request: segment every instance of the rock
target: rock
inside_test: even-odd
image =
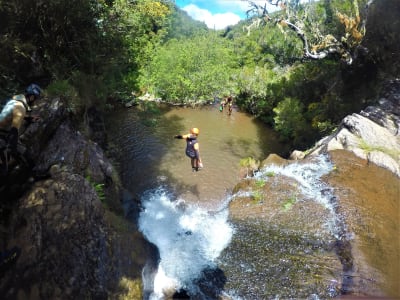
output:
[[[125,193],[113,168],[100,146],[79,132],[72,123],[64,102],[60,99],[43,99],[33,111],[41,117],[40,122],[31,124],[26,130],[21,138],[30,151],[34,166],[34,178],[18,184],[10,183],[18,187],[18,192],[13,188],[0,191],[2,217],[1,222],[2,229],[1,236],[2,247],[8,249],[17,246],[21,249],[21,255],[14,265],[1,275],[0,290],[3,299],[116,299],[125,294],[141,297],[141,272],[148,256],[154,254],[154,249],[146,242],[134,223],[124,219],[121,201],[126,198]],[[130,200],[130,215],[134,217],[133,211],[137,215],[139,208]],[[128,285],[134,285],[135,289],[126,290],[120,287],[121,282]]]
[[[136,100],[137,99],[132,99],[132,100],[124,104],[126,105],[123,105],[127,108],[129,108],[133,106],[136,106],[138,104]]]
[[[53,164],[59,164],[61,167],[68,168],[70,172],[90,177],[91,180],[98,183],[105,183],[107,180],[112,178],[113,170],[111,163],[106,159],[102,150],[96,143],[87,140],[80,132],[73,129],[70,123],[65,122],[55,131],[53,136],[44,149],[41,151],[36,160],[35,170],[40,173],[46,172]]]
[[[400,125],[400,80],[395,80],[389,82],[384,92],[385,98],[381,98],[377,106],[372,106],[368,107],[359,114],[353,114],[345,117],[338,129],[334,134],[325,138],[318,142],[308,155],[316,155],[340,149],[344,149],[352,152],[359,157],[389,170],[400,177],[400,135],[399,131]]]
[[[290,176],[264,170],[262,177],[246,178],[233,189],[234,194],[229,205],[230,222],[234,223],[235,233],[231,242],[220,258],[227,281],[224,286],[227,290],[234,289],[240,297],[251,299],[264,299],[273,297],[304,299],[315,293],[321,298],[332,297],[338,292],[342,282],[341,276],[344,268],[336,252],[335,237],[327,225],[332,217],[332,213],[324,204],[309,199],[310,195],[302,194],[301,182]],[[270,167],[274,169],[292,169],[295,165],[305,163],[284,160],[274,154],[263,162],[264,167]],[[242,280],[245,272],[246,281]],[[329,281],[331,289],[326,286]]]
[[[22,198],[10,221],[12,236],[8,244],[18,245],[22,250],[21,256],[11,274],[23,274],[22,278],[14,282],[14,289],[23,290],[27,287],[35,286],[48,299],[56,298],[55,290],[69,291],[71,296],[96,295],[103,297],[108,294],[106,289],[108,285],[107,267],[112,262],[107,245],[107,229],[104,218],[104,210],[93,187],[82,176],[60,171],[54,178],[36,183],[29,192]],[[6,278],[11,283],[13,279],[12,275]],[[2,295],[10,296],[11,290]],[[101,263],[97,260],[101,258]]]
[[[281,165],[285,165],[289,163],[286,159],[283,158],[276,154],[272,153],[273,154],[269,154],[267,158],[261,162],[260,168],[262,168],[267,165],[274,164],[279,166]]]
[[[395,136],[400,134],[399,130],[400,126],[400,112],[398,111],[400,106],[394,107],[393,103],[386,99],[382,99],[379,103],[380,107],[385,107],[385,110],[379,107],[370,106],[363,110],[360,114],[365,117],[385,128],[393,135]],[[396,114],[392,113],[390,112],[398,113]]]
[[[305,153],[303,151],[295,150],[294,150],[290,155],[289,159],[294,160],[300,160],[304,158],[305,157]]]

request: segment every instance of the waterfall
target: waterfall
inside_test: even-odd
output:
[[[229,243],[234,232],[228,221],[228,209],[223,209],[214,214],[192,205],[186,205],[184,199],[176,199],[162,187],[144,194],[142,199],[143,209],[139,218],[139,228],[148,240],[157,246],[160,258],[157,270],[152,284],[153,290],[149,299],[164,299],[166,295],[172,295],[174,291],[185,290],[189,294],[199,294],[198,287],[194,283],[202,274],[202,270],[216,268],[215,261],[221,252]]]

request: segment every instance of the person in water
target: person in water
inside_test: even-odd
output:
[[[231,115],[233,106],[233,99],[230,95],[227,99],[226,104],[228,107],[228,115]]]
[[[199,134],[199,129],[197,128],[192,128],[189,134],[181,135],[175,135],[174,138],[181,139],[185,139],[187,144],[185,154],[191,159],[191,163],[192,171],[197,171],[204,167],[203,166],[200,156],[199,149],[199,144],[197,138]]]
[[[219,111],[222,112],[223,112],[224,106],[225,106],[227,101],[225,97],[220,103]]]

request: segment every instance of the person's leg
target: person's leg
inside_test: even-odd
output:
[[[191,167],[194,168],[195,168],[195,158],[191,158]]]
[[[192,171],[198,171],[199,169],[198,159],[196,158],[192,158],[191,162],[192,166]]]

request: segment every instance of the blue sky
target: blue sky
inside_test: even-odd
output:
[[[222,29],[229,25],[237,24],[241,19],[245,19],[245,13],[249,7],[246,1],[236,0],[176,0],[175,2],[179,7],[185,11],[194,19],[204,22],[209,28]]]
[[[246,11],[250,8],[247,1],[237,0],[175,0],[176,5],[187,12],[192,18],[203,22],[211,29],[222,29],[228,26],[237,24],[240,20],[244,20],[246,17]],[[266,0],[253,0],[251,1],[261,6],[265,6]],[[276,11],[278,8],[267,3],[267,8],[268,12]],[[312,0],[300,0],[301,3],[311,2]],[[316,1],[320,0],[313,0]]]

